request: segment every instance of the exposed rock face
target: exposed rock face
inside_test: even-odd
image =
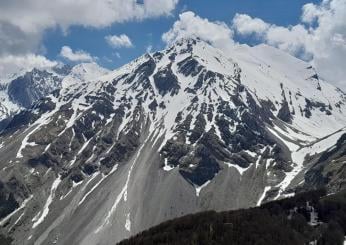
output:
[[[156,87],[159,91],[160,95],[164,96],[165,94],[169,92],[171,96],[178,94],[180,88],[179,83],[176,76],[173,73],[171,69],[171,64],[168,65],[168,66],[160,70],[153,76],[155,85]]]
[[[291,112],[290,112],[288,103],[289,102],[285,101],[282,103],[282,107],[281,107],[277,116],[280,119],[285,122],[291,122],[292,118]]]
[[[313,188],[318,185],[314,178],[323,175],[316,159],[321,154],[321,162],[327,166],[331,159],[342,154],[343,140],[336,156],[323,156],[345,132],[346,118],[345,94],[323,81],[318,81],[321,89],[317,89],[306,63],[266,46],[254,47],[242,47],[232,53],[232,59],[218,50],[199,40],[182,40],[166,50],[150,55],[145,55],[117,70],[107,73],[92,66],[84,66],[64,78],[60,89],[37,102],[29,109],[16,114],[0,135],[0,175],[2,186],[0,190],[0,204],[3,208],[1,224],[2,232],[10,235],[17,244],[110,244],[164,221],[185,214],[208,209],[225,210],[255,206],[267,201],[291,195],[303,188]],[[344,187],[335,185],[339,175],[335,175],[335,181],[328,185],[332,190]],[[329,116],[322,109],[322,104],[332,106]],[[274,64],[270,57],[275,54],[278,60]],[[299,85],[308,78],[312,84]],[[307,117],[305,107],[309,112]]]

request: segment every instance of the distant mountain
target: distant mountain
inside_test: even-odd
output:
[[[29,109],[35,101],[50,94],[54,90],[60,88],[62,79],[70,72],[71,68],[67,66],[58,66],[47,69],[38,69],[34,68],[33,70],[27,72],[23,71],[13,74],[8,77],[0,79],[0,131],[4,128],[14,114],[18,112],[22,109]]]
[[[0,78],[0,130],[4,127],[12,115],[23,109],[30,109],[33,104],[40,99],[52,93],[53,91],[61,88],[63,79],[67,76],[71,77],[75,76],[78,80],[78,76],[83,80],[87,79],[91,76],[97,76],[101,73],[95,73],[94,75],[93,67],[99,67],[95,64],[92,63],[88,64],[81,64],[71,68],[69,65],[58,65],[51,68],[43,69],[39,69],[35,68],[27,72],[21,72],[12,75],[8,78],[1,80]],[[90,74],[84,69],[84,67],[90,67]],[[106,70],[100,67],[100,70]]]
[[[296,193],[326,186],[328,193],[344,190],[346,103],[346,97],[344,93],[321,79],[310,65],[274,48],[263,45],[253,47],[239,46],[227,54],[198,39],[183,39],[163,51],[144,55],[111,73],[93,64],[77,66],[62,79],[60,88],[34,103],[32,107],[15,114],[0,135],[0,224],[3,232],[14,239],[13,244],[111,244],[144,230],[163,221],[187,214],[211,209],[219,211],[251,207],[270,201],[292,196]]]

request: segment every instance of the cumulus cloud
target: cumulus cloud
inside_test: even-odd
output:
[[[189,11],[190,12],[185,12],[179,15],[179,20],[176,21],[171,29],[167,32],[163,34],[162,38],[165,43],[170,44],[181,38],[198,37],[205,41],[206,41],[219,48],[226,48],[233,45],[233,31],[223,22],[213,22],[202,18],[198,16],[194,13]]]
[[[73,51],[69,46],[64,46],[61,48],[60,55],[60,56],[70,61],[75,62],[91,62],[95,60],[95,58],[90,55],[90,54],[82,50]]]
[[[299,24],[294,26],[284,27],[264,22],[264,21],[258,18],[253,18],[248,15],[244,14],[236,14],[233,20],[233,29],[235,29],[237,33],[244,36],[249,35],[255,34],[259,38],[269,44],[277,47],[290,53],[294,55],[306,55],[305,49],[305,44],[309,42],[311,37],[310,37],[308,32],[303,25]]]
[[[118,36],[116,35],[109,35],[105,37],[105,39],[110,46],[114,48],[119,48],[123,47],[128,48],[133,47],[132,41],[130,39],[127,35],[123,34],[122,34]]]
[[[258,18],[253,18],[245,14],[239,14],[237,13],[234,18],[233,21],[233,27],[235,27],[238,33],[245,35],[253,34],[254,33],[258,35],[260,35],[264,33],[270,26],[269,24]]]
[[[286,51],[294,55],[310,61],[317,69],[320,75],[329,81],[346,90],[346,71],[343,66],[345,61],[346,53],[346,0],[325,0],[319,5],[310,3],[303,6],[302,10],[301,23],[293,26],[285,27],[267,23],[262,20],[245,15],[237,14],[233,20],[233,27],[238,34],[243,36],[255,34],[261,41]]]
[[[0,70],[1,78],[4,78],[14,73],[16,73],[20,71],[28,71],[33,69],[34,68],[43,68],[41,69],[52,67],[58,65],[57,61],[53,61],[49,60],[43,56],[39,55],[29,54],[27,55],[16,56],[14,55],[9,55],[0,59]]]

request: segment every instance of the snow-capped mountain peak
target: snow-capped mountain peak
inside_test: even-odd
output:
[[[109,73],[110,71],[100,66],[94,62],[89,62],[91,63],[82,63],[74,66],[69,74],[63,79],[62,86],[63,88],[67,88],[76,84],[83,82],[89,82],[99,78]]]

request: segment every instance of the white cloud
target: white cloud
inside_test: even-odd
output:
[[[306,23],[313,23],[316,19],[317,16],[322,14],[323,11],[322,11],[320,7],[312,3],[307,3],[309,4],[305,4],[302,9],[303,10],[302,21]]]
[[[90,62],[95,60],[95,58],[90,55],[90,54],[82,50],[73,51],[69,46],[64,46],[61,48],[60,55],[60,56],[70,61],[75,62]]]
[[[53,61],[49,60],[43,56],[39,55],[28,54],[28,55],[19,56],[11,55],[6,56],[0,59],[0,70],[1,78],[4,78],[14,73],[16,73],[20,71],[28,71],[33,69],[34,68],[43,68],[41,69],[52,67],[58,64],[56,61]]]
[[[114,48],[119,48],[124,47],[128,48],[133,47],[132,41],[130,39],[127,35],[123,34],[122,34],[118,36],[116,35],[109,35],[105,37],[105,39],[110,46]]]
[[[303,53],[301,52],[305,50],[305,45],[308,41],[309,37],[309,33],[308,32],[303,25],[299,25],[286,27],[277,26],[273,24],[269,24],[258,18],[253,18],[248,15],[244,14],[236,14],[233,20],[233,29],[239,34],[244,36],[249,35],[255,34],[259,38],[269,44],[277,47],[290,53],[294,55],[298,55]]]
[[[233,27],[239,35],[249,35],[254,34],[262,41],[268,44],[279,48],[292,54],[309,60],[316,68],[319,74],[327,80],[346,90],[346,70],[344,68],[346,53],[346,0],[323,0],[320,5],[310,3],[303,6],[303,12],[301,17],[302,23],[292,26],[285,27],[267,23],[257,18],[253,18],[247,15],[236,15],[233,20]]]
[[[232,40],[233,33],[231,29],[223,22],[213,22],[202,18],[196,15],[192,12],[185,12],[179,15],[179,20],[176,21],[173,26],[168,32],[164,33],[162,37],[163,41],[169,44],[174,42],[179,39],[184,38],[195,37],[197,36],[203,40],[209,42],[216,47],[221,48],[226,48],[231,45],[233,45],[233,38]]]
[[[75,1],[59,0],[49,1],[49,3],[45,0],[4,0],[0,2],[0,54],[11,54],[19,52],[35,52],[39,50],[42,36],[47,29],[56,28],[60,28],[65,31],[71,26],[81,25],[80,26],[100,28],[107,27],[114,23],[118,23],[133,20],[139,20],[166,15],[170,15],[171,11],[176,7],[178,0],[143,0],[142,3],[137,3],[137,0],[81,0]]]
[[[270,26],[269,24],[258,18],[253,18],[245,14],[239,14],[237,13],[234,18],[233,21],[233,26],[237,31],[239,33],[243,35],[247,35],[255,33],[256,34],[260,35],[264,33]]]

